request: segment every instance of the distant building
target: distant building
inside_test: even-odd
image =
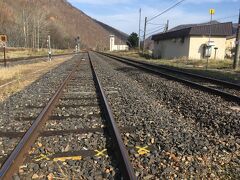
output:
[[[110,35],[110,51],[120,51],[129,50],[129,46],[127,45],[115,45],[115,36],[114,35]]]
[[[226,47],[226,37],[232,35],[232,22],[226,23],[213,23],[211,26],[211,39],[209,43],[210,24],[203,24],[199,25],[193,24],[190,26],[185,26],[183,25],[178,28],[174,28],[164,33],[157,34],[152,36],[152,40],[154,41],[154,45],[153,56],[156,58],[172,59],[175,58],[200,59],[208,57],[211,59],[224,59],[225,55]]]

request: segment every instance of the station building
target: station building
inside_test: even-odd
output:
[[[197,60],[202,59],[208,57],[211,59],[224,59],[226,52],[226,43],[227,37],[232,35],[232,25],[231,21],[226,23],[217,23],[211,24],[211,30],[210,29],[210,24],[198,25],[194,24],[187,26],[182,25],[172,29],[166,32],[153,35],[152,39],[154,42],[153,54],[154,58],[172,59],[177,58],[195,59]],[[209,42],[209,38],[210,30],[211,32],[211,37]]]
[[[115,36],[114,35],[110,35],[110,51],[125,51],[129,50],[129,46],[125,44],[121,44],[117,45],[115,43]]]

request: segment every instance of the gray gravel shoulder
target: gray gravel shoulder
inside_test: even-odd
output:
[[[128,147],[145,146],[153,146],[153,150],[144,156],[138,155],[135,150],[130,151],[131,157],[137,174],[139,178],[148,178],[152,179],[163,178],[207,178],[211,179],[222,178],[239,178],[239,170],[240,141],[239,137],[235,135],[239,126],[239,113],[230,109],[229,105],[234,106],[234,105],[224,101],[220,98],[189,88],[181,84],[170,81],[151,75],[142,72],[137,69],[118,63],[106,58],[105,60],[94,54],[92,54],[94,62],[98,67],[97,71],[106,90],[109,86],[115,87],[118,91],[118,95],[107,95],[113,109],[114,116],[119,126],[137,126],[137,133],[123,133],[122,135]]]

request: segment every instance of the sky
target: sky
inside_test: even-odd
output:
[[[138,33],[139,25],[139,9],[141,8],[142,12],[141,27],[142,32],[144,28],[144,18],[146,17],[150,19],[180,1],[181,0],[68,0],[71,4],[79,9],[91,17],[109,25],[119,30],[128,34],[134,32]],[[209,9],[215,9],[215,13],[213,16],[213,20],[217,20],[221,22],[230,22],[228,21],[237,22],[238,20],[238,16],[240,5],[240,0],[186,0],[178,6],[158,17],[148,22],[147,27],[147,37],[157,32],[161,32],[163,27],[169,19],[169,27],[171,28],[181,24],[196,23],[208,22],[210,19]],[[143,34],[141,32],[141,37]]]

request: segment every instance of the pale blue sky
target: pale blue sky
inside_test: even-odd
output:
[[[146,15],[149,19],[150,18],[163,11],[169,7],[181,0],[113,0],[68,0],[70,3],[91,17],[103,22],[124,32],[129,34],[132,32],[138,32],[139,8],[143,9],[142,10],[142,30],[143,28],[143,20]],[[229,22],[227,21],[237,22],[238,18],[238,14],[240,6],[240,0],[187,0],[170,11],[150,22],[152,23],[148,25],[148,34],[160,28],[160,26],[153,24],[165,24],[168,18],[170,22],[170,28],[176,26],[180,24],[193,23],[198,23],[205,22],[210,20],[210,16],[208,12],[210,8],[214,8],[216,12],[213,19],[223,22]]]

